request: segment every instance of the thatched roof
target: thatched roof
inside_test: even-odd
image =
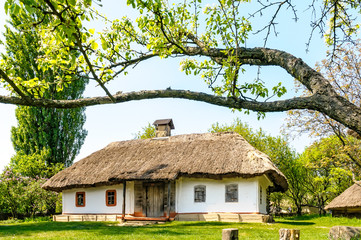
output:
[[[347,189],[341,194],[331,201],[325,208],[325,209],[330,210],[338,208],[344,208],[361,207],[361,181],[357,182]]]
[[[79,161],[55,175],[43,185],[44,189],[56,191],[73,188],[117,184],[127,180],[173,180],[181,176],[202,177],[219,178],[241,176],[247,178],[266,174],[275,185],[274,191],[284,191],[289,187],[286,178],[271,161],[268,156],[252,147],[243,137],[236,133],[206,133],[204,134],[197,134],[181,135],[164,138],[143,139],[115,142]]]

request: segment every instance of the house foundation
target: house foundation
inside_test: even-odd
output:
[[[272,216],[263,214],[249,214],[227,213],[188,213],[190,214],[184,213],[186,214],[177,214],[174,218],[160,217],[137,217],[130,215],[125,215],[124,221],[158,221],[162,222],[175,220],[178,221],[201,221],[236,222],[263,223],[272,222]],[[60,222],[69,222],[92,221],[123,221],[123,215],[105,215],[89,214],[85,215],[77,214],[71,215],[53,215],[53,221]]]

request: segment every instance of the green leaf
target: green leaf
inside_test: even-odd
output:
[[[97,50],[98,49],[98,45],[94,40],[93,42],[92,40],[91,47],[93,50]]]
[[[12,7],[13,12],[11,12],[15,15],[18,15],[20,11],[20,7],[16,4],[13,4]]]
[[[92,34],[96,33],[95,32],[95,29],[93,28],[88,30],[90,31],[89,32]]]
[[[68,0],[68,1],[71,6],[75,6],[76,4],[76,0]]]
[[[9,5],[10,4],[6,1],[4,6],[5,14],[8,14]]]
[[[108,48],[108,44],[106,40],[105,40],[103,36],[102,35],[101,40],[102,49],[105,50]]]

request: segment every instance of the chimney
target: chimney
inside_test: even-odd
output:
[[[172,119],[159,119],[161,120],[157,120],[152,124],[155,126],[156,130],[156,137],[167,137],[171,136],[171,129],[175,129],[174,126]]]

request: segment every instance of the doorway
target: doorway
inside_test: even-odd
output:
[[[146,217],[160,217],[164,216],[164,183],[144,183],[143,185],[145,192],[145,211]]]

